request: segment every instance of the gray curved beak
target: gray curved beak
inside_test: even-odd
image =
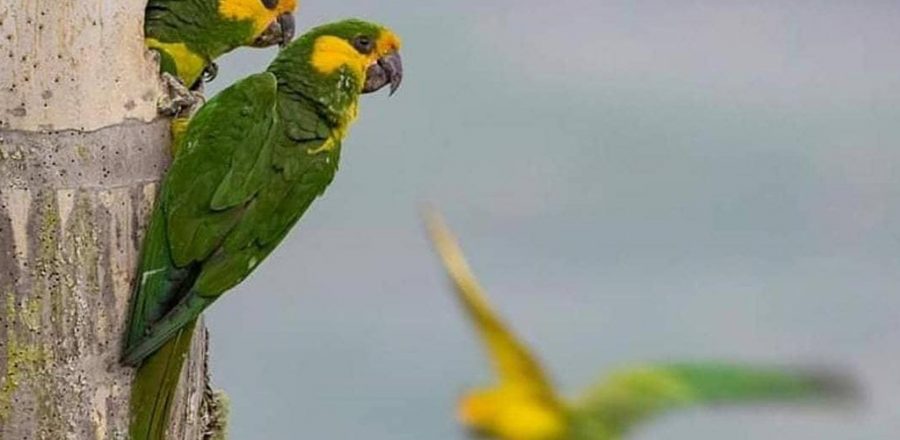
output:
[[[292,41],[295,34],[295,22],[293,14],[289,13],[282,14],[266,28],[263,32],[251,45],[255,47],[268,47],[276,44],[283,47]]]
[[[375,92],[390,84],[390,91],[389,95],[393,95],[401,85],[403,74],[402,60],[399,52],[393,52],[381,58],[367,69],[366,74],[366,81],[363,88],[363,93],[370,93]]]

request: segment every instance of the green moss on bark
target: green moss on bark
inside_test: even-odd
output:
[[[10,325],[7,330],[6,353],[6,373],[0,380],[0,423],[7,418],[12,407],[14,395],[23,383],[36,384],[41,383],[41,371],[45,369],[48,358],[47,352],[40,344],[23,341],[16,332],[14,323],[18,321],[23,323],[32,318],[23,317],[15,303],[14,292],[6,292],[6,315]],[[41,390],[37,393],[40,398],[47,394]],[[32,313],[24,308],[22,310],[26,315]]]

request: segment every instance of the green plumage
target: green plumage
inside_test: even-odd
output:
[[[164,440],[168,426],[168,420],[184,362],[190,350],[196,319],[181,329],[155,353],[143,362],[138,370],[133,384],[130,406],[132,420],[130,426],[130,440]]]
[[[474,390],[464,395],[458,408],[459,418],[467,428],[483,437],[504,440],[621,440],[636,426],[670,410],[702,405],[792,402],[802,401],[817,402],[855,397],[855,389],[848,376],[824,374],[818,371],[711,362],[640,365],[613,373],[579,399],[572,401],[561,398],[527,345],[520,341],[493,310],[454,237],[436,212],[430,210],[426,218],[430,236],[454,286],[454,291],[483,342],[499,381],[495,385]]]
[[[571,407],[571,440],[607,440],[620,438],[641,423],[675,409],[703,406],[785,402],[808,402],[852,398],[855,392],[853,384],[845,377],[808,371],[735,364],[734,363],[680,363],[639,366],[615,372],[588,392]]]
[[[266,72],[252,75],[232,85],[208,101],[191,120],[184,135],[179,138],[176,156],[164,179],[146,235],[134,287],[133,303],[123,363],[140,367],[132,398],[134,418],[131,433],[132,440],[163,438],[170,402],[190,342],[193,326],[200,313],[225,292],[244,280],[270,253],[335,177],[340,153],[342,137],[355,114],[358,99],[366,79],[345,65],[328,74],[321,73],[310,64],[316,38],[326,35],[349,39],[362,33],[376,40],[382,30],[381,26],[353,20],[317,27],[283,50]]]
[[[221,16],[218,11],[219,0],[149,0],[145,10],[145,37],[152,38],[168,43],[183,43],[194,52],[208,56],[212,59],[238,47],[249,43],[253,36],[253,23],[248,20],[231,20]]]
[[[135,302],[125,359],[128,364],[137,364],[220,295],[244,279],[276,246],[317,196],[322,193],[334,177],[340,154],[341,135],[351,118],[363,79],[355,77],[349,68],[341,68],[329,75],[321,75],[309,64],[314,38],[324,33],[338,33],[344,26],[359,27],[361,22],[342,23],[318,29],[304,36],[282,52],[267,72],[250,76],[229,87],[206,103],[192,119],[180,143],[177,155],[163,182],[145,242],[135,290]],[[377,35],[378,28],[370,26],[369,31]],[[329,148],[318,150],[328,142]]]
[[[250,44],[254,37],[253,23],[248,20],[231,20],[221,16],[218,11],[219,0],[149,0],[145,12],[145,37],[165,44],[182,43],[192,53],[203,59],[205,63],[203,67],[207,66],[220,56],[238,47]],[[186,76],[184,66],[179,76],[178,62],[172,54],[150,45],[161,54],[161,70],[179,78],[190,88],[198,81],[199,75],[193,74]]]

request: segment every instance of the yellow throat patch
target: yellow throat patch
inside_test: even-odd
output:
[[[178,78],[185,84],[193,84],[200,76],[206,67],[207,62],[204,58],[190,50],[184,43],[167,43],[161,42],[153,38],[147,38],[145,43],[148,48],[162,52],[170,56],[176,65],[177,73]]]

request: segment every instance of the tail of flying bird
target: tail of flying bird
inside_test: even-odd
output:
[[[615,438],[625,435],[634,427],[674,410],[705,406],[742,405],[782,403],[787,404],[804,404],[854,401],[859,395],[856,385],[849,377],[822,370],[778,367],[721,362],[694,362],[640,365],[619,370],[606,377],[596,386],[589,389],[572,407],[573,434],[580,438],[591,438],[590,433],[600,430]]]

